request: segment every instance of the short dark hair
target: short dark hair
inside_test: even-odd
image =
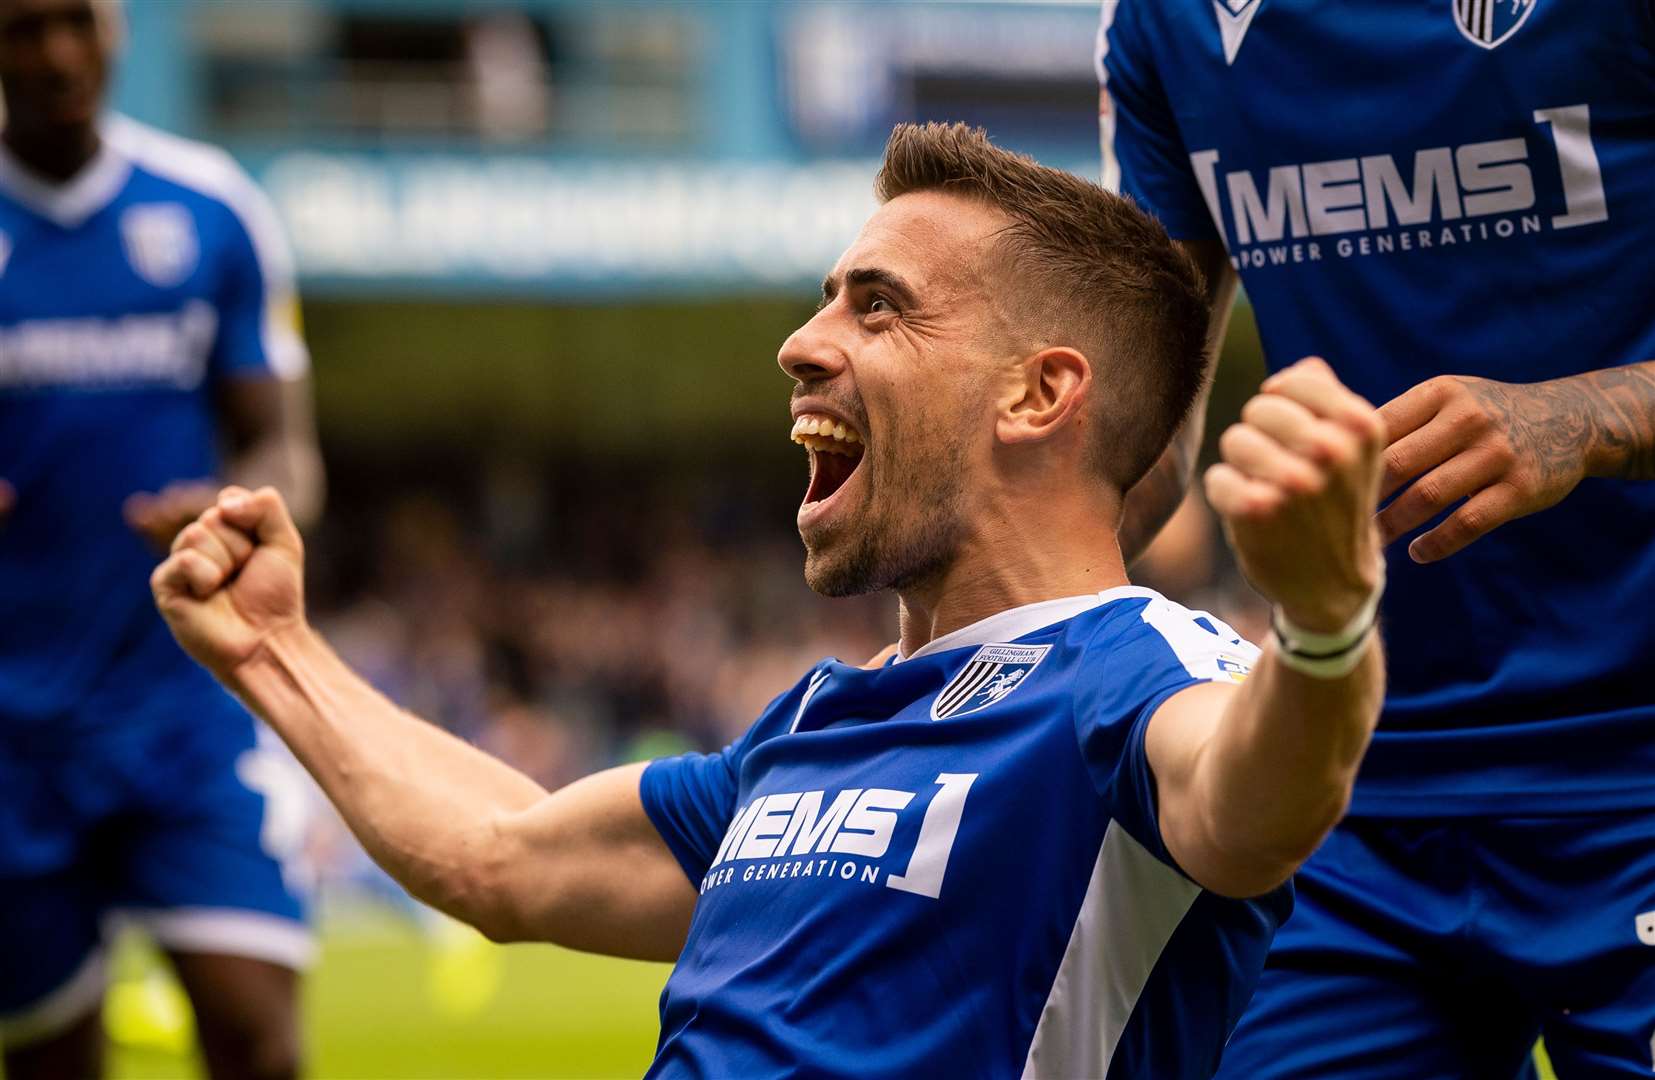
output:
[[[1094,390],[1091,414],[1098,429],[1091,442],[1091,463],[1123,493],[1140,479],[1162,454],[1187,414],[1204,380],[1209,307],[1199,269],[1157,222],[1128,199],[1108,192],[1096,184],[993,145],[983,130],[962,124],[898,124],[889,139],[874,190],[881,203],[915,191],[954,192],[987,202],[1011,219],[998,242],[1008,276],[1035,294],[1032,310],[1040,313],[1039,340],[1080,350],[1093,365]]]

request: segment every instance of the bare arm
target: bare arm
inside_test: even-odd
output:
[[[219,404],[224,428],[230,442],[229,481],[244,488],[274,487],[281,495],[299,528],[307,528],[320,517],[325,491],[324,473],[317,441],[312,390],[309,378],[270,378],[249,377],[226,379],[221,386]]]
[[[323,470],[316,435],[309,379],[246,376],[224,380],[217,399],[222,431],[229,445],[228,479],[247,488],[271,486],[281,493],[301,527],[309,527],[320,515],[324,492]],[[134,493],[122,508],[128,524],[159,552],[166,552],[177,533],[215,502],[220,484],[207,477],[173,482],[157,492]]]
[[[1283,883],[1343,816],[1383,700],[1384,670],[1376,635],[1368,635],[1352,669],[1336,678],[1313,675],[1286,665],[1277,641],[1267,642],[1258,665],[1243,686],[1203,685],[1170,697],[1151,719],[1145,744],[1157,785],[1162,833],[1172,857],[1200,884],[1224,895],[1253,896]],[[1336,634],[1360,615],[1382,581],[1382,559],[1374,516],[1384,432],[1375,410],[1339,384],[1326,364],[1311,359],[1272,377],[1220,442],[1224,461],[1207,472],[1207,491],[1246,575],[1292,625],[1320,634]]]
[[[1201,447],[1212,380],[1232,312],[1239,280],[1222,245],[1215,241],[1179,241],[1181,247],[1194,259],[1206,282],[1207,296],[1211,309],[1207,341],[1207,377],[1180,430],[1151,470],[1127,492],[1119,538],[1122,553],[1128,567],[1144,552],[1181,503],[1193,475]]]
[[[1268,642],[1259,663],[1242,687],[1206,683],[1174,696],[1154,716],[1147,739],[1161,807],[1160,821],[1165,843],[1179,865],[1204,887],[1227,896],[1258,896],[1287,880],[1343,816],[1378,714],[1384,687],[1383,661],[1376,641],[1356,670],[1339,680],[1314,679],[1281,665],[1275,642]]]
[[[276,491],[229,488],[201,519],[180,532],[172,554],[151,577],[158,605],[182,645],[269,723],[293,749],[376,861],[417,897],[499,939],[534,939],[635,958],[673,959],[681,948],[697,894],[648,819],[637,788],[642,765],[610,769],[551,794],[497,759],[394,706],[348,668],[304,621],[301,583],[302,546]]]

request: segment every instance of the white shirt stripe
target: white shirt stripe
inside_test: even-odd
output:
[[[1031,1042],[1022,1075],[1026,1079],[1104,1078],[1138,1001],[1169,941],[1201,892],[1199,887],[1159,860],[1114,821],[1109,822],[1079,914]]]

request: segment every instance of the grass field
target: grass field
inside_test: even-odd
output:
[[[494,946],[469,931],[449,924],[435,933],[423,933],[406,919],[358,918],[328,923],[321,959],[308,983],[305,1004],[310,1075],[318,1080],[493,1077],[638,1077],[649,1064],[658,1030],[656,1003],[669,969],[663,965],[611,960],[544,946]],[[161,961],[145,947],[129,940],[118,953],[115,987],[106,1006],[106,1023],[115,1042],[109,1075],[118,1079],[197,1077],[188,1009]]]

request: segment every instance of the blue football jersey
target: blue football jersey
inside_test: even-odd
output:
[[[133,493],[158,491],[172,481],[214,478],[218,472],[213,396],[222,379],[296,376],[308,366],[297,328],[289,258],[273,213],[251,181],[222,152],[113,117],[101,129],[103,149],[67,184],[48,184],[0,147],[0,476],[16,490],[15,508],[0,524],[0,735],[27,739],[116,726],[134,703],[178,680],[210,686],[212,681],[179,651],[151,603],[147,579],[158,558],[122,520],[122,502]]]
[[[644,774],[640,790],[646,810],[700,893],[685,947],[663,993],[656,1076],[994,1076],[1208,1078],[1253,987],[1273,933],[1292,905],[1289,888],[1246,902],[1205,892],[1177,869],[1162,842],[1144,739],[1148,718],[1170,695],[1203,681],[1241,681],[1257,652],[1222,623],[1135,586],[1103,593],[1018,607],[939,638],[907,658],[870,670],[828,659],[770,705],[752,728],[722,753],[657,760]]]
[[[1379,0],[1106,0],[1097,44],[1105,180],[1160,217],[1174,237],[1223,241],[1243,279],[1272,368],[1320,354],[1357,393],[1380,405],[1430,377],[1452,373],[1526,384],[1655,358],[1655,7],[1647,0]],[[1419,567],[1406,556],[1407,537],[1389,548],[1389,583],[1382,610],[1390,667],[1389,700],[1355,795],[1356,812],[1389,815],[1628,809],[1655,807],[1655,695],[1650,686],[1655,623],[1655,484],[1589,478],[1558,507],[1508,523],[1444,562]]]

